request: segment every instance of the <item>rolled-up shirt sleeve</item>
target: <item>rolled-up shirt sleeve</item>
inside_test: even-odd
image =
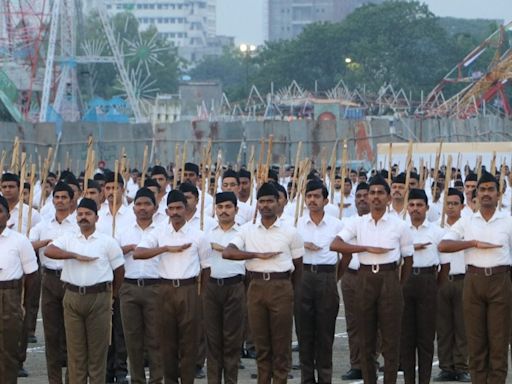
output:
[[[293,238],[292,236],[290,247],[291,255],[293,259],[297,259],[304,256],[305,252],[304,246],[304,242],[298,231],[294,231]]]
[[[402,227],[402,232],[400,238],[400,251],[402,256],[404,257],[408,257],[413,255],[414,251],[414,247],[413,234],[410,228],[404,223]]]
[[[38,266],[37,259],[33,248],[30,242],[27,238],[23,238],[20,242],[20,258],[24,274],[30,274],[38,270]]]
[[[245,248],[245,233],[246,231],[244,227],[242,227],[238,233],[230,240],[230,244],[232,244],[238,248],[240,250],[244,250]]]
[[[342,228],[338,234],[337,233],[337,237],[341,238],[344,242],[350,243],[351,242],[355,239],[357,239],[357,224],[359,223],[360,219],[361,218],[356,218],[352,220],[347,220],[343,222]]]
[[[210,237],[209,235],[202,235],[198,240],[198,252],[200,260],[201,267],[203,268],[207,268],[211,267],[211,254]]]
[[[447,230],[442,238],[444,240],[460,240],[464,239],[464,218],[460,218],[456,223]]]
[[[109,248],[107,253],[112,270],[114,270],[120,267],[120,266],[124,265],[124,258],[122,250],[115,239],[112,238],[112,240],[109,244]]]
[[[141,240],[141,241],[138,245],[138,247],[145,248],[154,248],[158,247],[159,242],[154,230],[151,232],[145,233]]]

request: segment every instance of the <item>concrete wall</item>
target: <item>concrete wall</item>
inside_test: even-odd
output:
[[[280,121],[271,121],[195,122],[183,121],[167,124],[156,124],[155,129],[155,142],[153,159],[164,164],[174,160],[176,142],[181,146],[187,141],[187,158],[198,162],[208,139],[212,139],[214,158],[221,149],[224,162],[235,162],[245,137],[245,149],[242,153],[242,162],[249,160],[251,146],[255,146],[255,157],[258,158],[260,138],[274,134],[273,162],[278,163],[281,156],[285,156],[287,163],[294,161],[298,141],[303,141],[302,157],[318,158],[323,146],[329,158],[335,140],[348,138],[349,159],[356,158],[356,146],[361,146],[361,140],[357,138],[361,122],[350,120],[316,122],[312,120]],[[132,166],[141,166],[145,144],[152,148],[153,130],[150,124],[113,124],[67,123],[57,127],[53,124],[30,124],[0,123],[0,150],[6,150],[7,154],[6,164],[10,162],[13,141],[16,136],[20,137],[23,149],[36,163],[39,155],[44,159],[50,146],[56,147],[57,132],[62,131],[62,136],[55,163],[64,165],[67,151],[73,160],[72,169],[82,168],[86,157],[86,145],[89,135],[93,135],[95,142],[96,159],[106,160],[111,168],[124,146]],[[512,120],[489,116],[468,120],[435,119],[429,120],[422,120],[411,118],[396,120],[391,123],[388,119],[376,118],[366,120],[364,124],[369,146],[375,152],[377,143],[413,141],[428,142],[443,140],[447,142],[486,141],[512,141]]]

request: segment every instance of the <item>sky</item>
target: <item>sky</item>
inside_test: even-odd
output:
[[[254,44],[261,44],[264,40],[264,2],[269,0],[217,0],[217,33],[223,35],[235,36],[237,44],[245,43]],[[506,22],[512,21],[512,0],[425,0],[425,2],[433,13],[439,16],[448,16],[466,18],[484,18],[504,20]]]

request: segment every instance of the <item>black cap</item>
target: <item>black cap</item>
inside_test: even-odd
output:
[[[246,178],[251,179],[251,172],[245,169],[241,169],[238,173],[238,177],[241,178]]]
[[[235,178],[239,184],[239,177],[238,173],[230,169],[229,169],[225,171],[222,176],[222,179],[229,178]]]
[[[192,184],[188,182],[183,182],[185,183],[181,183],[178,188],[182,193],[186,193],[188,192],[193,194],[194,196],[199,197],[199,192],[197,188]]]
[[[368,186],[370,187],[374,185],[380,185],[384,187],[388,195],[390,192],[390,188],[386,180],[380,175],[378,174],[370,178]]]
[[[322,181],[317,179],[314,179],[307,182],[307,183],[305,192],[307,193],[316,190],[325,188],[324,187],[324,185]]]
[[[408,198],[409,202],[411,200],[419,199],[424,201],[427,206],[428,204],[428,199],[426,194],[424,190],[422,189],[421,189],[414,188],[409,191]]]
[[[115,177],[116,177],[114,172],[108,172],[105,176],[105,183],[111,183],[115,182]],[[119,173],[117,173],[117,180],[120,185],[124,186],[124,180],[121,174]]]
[[[236,195],[232,192],[219,192],[221,193],[217,193],[215,197],[215,204],[220,204],[227,201],[231,201],[233,203],[236,208],[237,204],[237,200]]]
[[[476,181],[474,182],[478,181],[477,176],[478,175],[474,173],[470,173],[466,176],[465,181],[465,182],[470,181]]]
[[[464,204],[464,199],[465,201],[464,195],[463,193],[455,188],[449,188],[448,191],[448,196],[450,196],[454,195],[459,196],[461,204]]]
[[[175,202],[182,202],[185,206],[187,205],[187,201],[185,196],[181,191],[177,190],[172,190],[168,193],[167,198],[167,205],[168,205]]]
[[[356,193],[360,190],[369,190],[369,185],[367,184],[368,183],[362,182],[358,184],[356,188]]]
[[[268,183],[263,183],[257,192],[257,199],[258,199],[264,196],[274,196],[277,200],[279,197],[279,195],[277,190],[274,184],[270,182],[266,182]]]
[[[151,171],[151,176],[158,175],[164,175],[167,179],[168,175],[166,169],[163,167],[158,165],[154,165]]]
[[[13,173],[12,173],[7,172],[3,174],[1,178],[1,182],[16,182],[18,185],[18,187],[20,183],[20,179],[19,176]]]
[[[151,187],[156,187],[160,191],[161,188],[157,181],[153,179],[149,178],[146,178],[144,182],[144,187],[148,188]]]
[[[196,173],[196,175],[199,175],[199,167],[197,164],[193,163],[186,162],[185,165],[184,170],[187,171]]]
[[[393,178],[392,183],[393,185],[394,183],[401,184],[405,184],[406,182],[406,174],[402,172],[403,173],[398,174],[397,176]]]
[[[99,191],[97,192],[101,192],[102,190],[101,186],[100,185],[96,180],[88,179],[87,182],[87,189],[95,189]]]
[[[138,198],[145,197],[149,198],[152,201],[153,205],[156,205],[156,201],[155,194],[149,189],[145,187],[141,187],[137,192],[134,199],[134,203]]]
[[[488,182],[493,182],[497,184],[498,186],[498,181],[495,176],[494,176],[490,173],[486,171],[483,171],[480,178],[477,183],[477,188],[480,184]]]
[[[97,215],[98,209],[96,202],[94,200],[87,198],[83,198],[80,202],[77,208],[86,208],[92,211]]]

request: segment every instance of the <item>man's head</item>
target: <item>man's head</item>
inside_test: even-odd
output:
[[[160,192],[158,193],[165,193],[168,181],[168,176],[167,172],[165,168],[161,166],[156,165],[152,168],[151,175],[151,179],[156,181],[160,187]]]
[[[464,192],[466,201],[471,201],[472,197],[473,190],[475,190],[477,185],[478,180],[477,179],[477,175],[474,173],[470,173],[466,176],[464,184]]]
[[[97,203],[98,208],[99,208],[104,200],[103,190],[99,183],[95,180],[89,179],[87,183],[87,188],[85,192],[85,197],[93,200]]]
[[[321,181],[317,180],[312,180],[307,183],[306,187],[305,196],[305,203],[309,211],[315,213],[324,211],[324,207],[328,204],[328,191],[325,185]]]
[[[262,218],[270,219],[277,216],[278,208],[278,204],[279,194],[274,184],[275,183],[268,182],[262,184],[257,193],[257,204],[259,212]]]
[[[431,190],[434,203],[435,202],[437,202],[440,198],[441,194],[444,189],[444,187],[441,183],[433,181],[431,185]]]
[[[146,179],[144,183],[144,187],[148,188],[150,190],[154,193],[155,197],[159,195],[161,191],[161,187],[159,183],[156,180],[149,178],[147,179]]]
[[[2,196],[0,196],[0,231],[4,230],[10,217],[9,205],[7,199]]]
[[[133,204],[133,209],[137,220],[150,220],[153,216],[157,209],[155,195],[149,188],[143,187],[138,190],[135,196]]]
[[[18,175],[11,173],[4,173],[1,178],[0,183],[0,188],[3,196],[8,202],[12,204],[17,202],[19,198],[20,179],[19,179]]]
[[[197,164],[186,162],[184,168],[184,180],[181,180],[182,183],[187,182],[195,186],[197,185],[199,174],[199,167]]]
[[[358,176],[358,172],[354,169],[351,169],[349,175],[349,177],[352,183],[357,183]]]
[[[385,179],[380,176],[381,175],[377,175],[370,179],[368,195],[369,195],[370,209],[372,211],[381,211],[386,209],[388,204],[390,200],[390,188]]]
[[[82,233],[96,230],[95,229],[95,225],[98,219],[97,209],[97,205],[95,201],[87,198],[83,198],[80,202],[77,208],[76,216],[78,225]]]
[[[397,176],[393,178],[391,186],[391,196],[394,201],[402,202],[405,198],[406,188],[406,177],[405,173],[401,173],[397,175]]]
[[[410,189],[408,196],[408,204],[407,209],[412,221],[418,223],[423,223],[426,217],[426,213],[429,207],[428,204],[428,199],[424,190],[420,189]]]
[[[233,192],[237,198],[240,191],[240,182],[238,174],[234,171],[232,170],[229,170],[225,171],[222,177],[222,182],[221,186],[222,192]]]
[[[358,183],[366,182],[367,180],[367,173],[364,171],[359,171],[358,174]]]
[[[419,188],[419,176],[418,174],[414,172],[410,172],[409,183],[409,189],[414,189]]]
[[[58,182],[55,186],[53,190],[53,202],[56,212],[69,212],[71,208],[71,203],[74,197],[74,192],[72,188],[67,184],[63,182]]]
[[[171,190],[167,196],[167,207],[166,212],[170,219],[171,223],[175,226],[180,226],[180,227],[186,223],[187,199],[181,191],[177,190]]]
[[[488,209],[492,209],[496,207],[499,200],[499,183],[497,179],[491,174],[489,172],[483,171],[481,176],[477,183],[477,197],[481,207]]]
[[[138,183],[140,178],[140,173],[138,169],[135,168],[130,171],[130,176],[133,182]]]
[[[245,169],[241,169],[238,173],[238,175],[240,186],[239,198],[244,199],[245,199],[249,198],[251,189],[251,173]]]
[[[215,197],[215,206],[216,216],[220,224],[228,225],[234,223],[236,215],[238,211],[237,202],[237,198],[233,192],[228,191],[226,192],[217,193]]]
[[[457,220],[461,217],[461,213],[464,207],[464,194],[456,188],[449,188],[446,203],[446,214],[449,220]]]
[[[195,210],[199,201],[199,192],[197,188],[193,184],[186,182],[185,183],[181,183],[178,188],[180,192],[182,192],[185,197],[187,201],[187,212],[192,213],[190,212],[195,212]]]
[[[358,184],[356,190],[355,199],[355,203],[358,214],[360,216],[364,215],[370,212],[369,197],[369,186],[366,182],[362,182]]]
[[[273,182],[272,182],[277,190],[279,195],[278,202],[278,207],[277,216],[281,216],[288,202],[288,194],[285,188],[280,184]]]
[[[349,178],[345,178],[344,183],[343,189],[343,193],[346,197],[347,196],[351,193],[352,189],[352,180]]]
[[[121,205],[124,191],[124,180],[121,174],[117,173],[117,187],[116,184],[116,173],[110,172],[105,175],[105,190],[106,198],[110,205],[114,203],[114,195],[116,195],[116,203]]]

